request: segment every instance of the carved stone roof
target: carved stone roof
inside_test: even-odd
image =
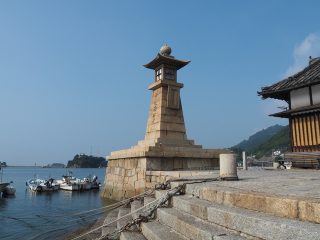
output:
[[[170,56],[166,56],[159,53],[158,53],[156,57],[150,62],[144,65],[143,66],[150,69],[155,69],[162,64],[164,64],[172,66],[176,68],[177,70],[187,65],[190,61],[180,60],[173,58],[175,57]]]
[[[288,100],[290,91],[296,89],[320,83],[320,58],[315,58],[310,60],[310,64],[306,68],[299,72],[281,81],[270,86],[262,87],[260,92],[257,94],[263,98],[273,98],[283,100]]]

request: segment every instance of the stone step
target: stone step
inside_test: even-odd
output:
[[[143,210],[146,210],[152,206],[152,205],[156,203],[155,200],[157,199],[153,196],[147,196],[145,197],[144,198],[144,206],[145,206],[147,207]],[[156,218],[156,212],[155,210],[151,217],[154,218]],[[152,203],[153,201],[153,204],[150,204],[148,203]]]
[[[114,209],[116,210],[113,210],[109,213],[107,215],[104,221],[104,225],[112,222],[117,220],[119,211],[119,209]],[[117,227],[117,223],[115,222],[111,224],[111,225],[103,227],[102,230],[102,236],[106,235],[115,231]]]
[[[146,238],[139,232],[134,232],[124,231],[126,232],[122,232],[120,236],[120,240],[146,240]]]
[[[143,209],[135,213],[133,213],[135,211],[140,208],[144,206],[143,203],[143,198],[140,200],[135,200],[132,202],[131,203],[131,208],[132,218],[135,219],[138,217],[139,217],[139,215],[143,210]]]
[[[238,231],[247,235],[264,239],[278,239],[284,240],[295,239],[304,240],[311,239],[313,240],[320,239],[320,224],[306,222],[275,216],[271,214],[263,213],[251,210],[240,208],[227,206],[198,199],[189,195],[173,197],[172,203],[174,208],[200,218],[232,230]]]
[[[144,206],[145,206],[150,203],[154,201],[155,200],[157,199],[155,197],[147,196],[145,197],[144,198]]]
[[[173,208],[159,208],[157,211],[157,219],[163,224],[169,226],[176,231],[189,239],[196,240],[206,240],[219,239],[223,240],[232,239],[236,240],[237,239],[247,239],[241,236],[240,237],[240,232],[229,231],[221,227],[211,223],[202,220],[189,214],[184,213]]]
[[[141,210],[137,212],[135,212],[136,210],[144,206],[143,203],[144,199],[142,198],[138,200],[133,200],[135,201],[131,202],[131,207],[132,219],[134,219],[138,218],[141,213],[142,213],[144,209]],[[135,225],[131,227],[130,230],[134,231],[138,231],[139,230],[138,226]]]
[[[211,202],[199,199],[190,195],[183,195],[181,196],[174,196],[172,199],[172,204],[174,208],[199,218],[203,220],[208,220],[208,209],[212,204]]]
[[[162,224],[158,221],[151,221],[153,222],[142,223],[141,225],[142,233],[146,239],[151,240],[189,240],[176,232],[170,228]]]
[[[130,213],[131,211],[131,209],[130,208],[122,207],[120,208],[119,209],[118,215],[118,219],[120,219],[120,220],[117,221],[117,229],[119,229],[126,225],[127,223],[132,221],[132,217],[130,214],[129,216],[122,219],[121,220],[120,218]]]
[[[159,199],[160,198],[165,194],[166,194],[167,190],[156,190],[155,193],[155,199]]]
[[[320,200],[317,198],[304,198],[291,196],[279,195],[275,194],[271,195],[267,193],[248,191],[226,186],[220,186],[218,182],[217,183],[211,182],[213,183],[191,184],[187,184],[186,189],[186,193],[214,203],[222,204],[227,206],[231,206],[248,209],[265,213],[269,213],[277,216],[306,221],[316,223],[320,223]],[[170,184],[173,188],[182,182],[174,182]]]

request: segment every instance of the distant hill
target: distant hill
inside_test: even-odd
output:
[[[288,126],[276,125],[269,127],[258,132],[251,136],[246,140],[244,140],[238,144],[230,148],[236,152],[246,151],[250,154],[256,155],[257,159],[265,155],[267,156],[271,155],[271,151],[274,149],[284,150],[283,151],[290,149],[290,143],[289,130]]]
[[[65,168],[66,167],[65,164],[59,163],[51,163],[53,164],[49,164],[45,166],[42,167],[44,168]]]
[[[276,125],[269,127],[260,131],[259,131],[251,136],[246,140],[241,141],[240,143],[232,147],[232,148],[239,149],[250,152],[254,149],[260,145],[264,143],[281,130],[286,127],[279,125]]]
[[[105,158],[101,157],[90,156],[83,154],[76,154],[73,159],[73,160],[68,161],[67,167],[72,168],[92,168],[105,167],[107,166],[107,162]]]
[[[252,151],[256,156],[256,158],[259,158],[265,155],[266,156],[270,156],[273,149],[278,150],[284,151],[288,151],[290,148],[290,143],[289,128],[290,127],[286,126],[279,131],[269,139],[265,142],[252,150]]]

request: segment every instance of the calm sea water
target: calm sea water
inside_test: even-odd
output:
[[[16,189],[16,193],[14,197],[0,197],[0,239],[28,239],[32,240],[51,239],[62,239],[65,234],[87,225],[97,219],[98,215],[93,215],[94,212],[87,214],[74,215],[77,213],[88,210],[98,208],[108,203],[104,200],[100,198],[99,191],[75,192],[63,191],[39,193],[35,193],[26,188],[25,182],[36,174],[40,178],[48,179],[50,177],[57,179],[61,179],[61,175],[66,174],[66,169],[27,167],[9,167],[4,168],[3,181],[13,181],[13,184]],[[75,177],[84,178],[90,174],[98,176],[99,181],[103,184],[105,173],[105,168],[97,169],[98,168],[90,169],[70,169]]]

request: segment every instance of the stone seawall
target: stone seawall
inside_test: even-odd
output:
[[[104,191],[102,193],[102,197],[118,200],[129,198],[144,192],[149,189],[153,189],[157,183],[163,183],[169,179],[178,178],[188,177],[193,176],[201,176],[210,174],[213,171],[207,170],[183,170],[163,171],[159,171],[147,170],[147,158],[127,158],[125,159],[109,160],[108,167],[106,170],[105,185]],[[211,168],[213,169],[219,167],[217,166]],[[217,164],[217,161],[213,161],[213,162]]]
[[[102,195],[104,197],[116,200],[120,200],[126,198],[134,196],[145,191],[146,158],[127,158],[125,159],[109,160],[107,170],[106,168],[105,186]]]

